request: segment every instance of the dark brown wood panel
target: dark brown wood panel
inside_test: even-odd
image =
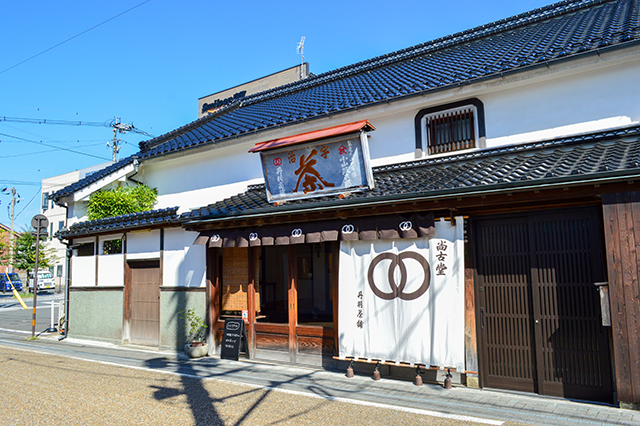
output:
[[[480,326],[484,339],[482,358],[484,362],[483,378],[485,386],[518,390],[531,392],[535,391],[534,360],[531,295],[530,257],[528,247],[526,222],[521,219],[507,219],[503,220],[477,222],[478,273],[481,298],[480,315]]]
[[[610,361],[606,328],[602,328],[599,295],[594,283],[604,281],[604,263],[603,259],[600,220],[595,210],[583,210],[566,216],[562,214],[531,219],[536,280],[533,287],[537,289],[537,297],[533,304],[540,309],[536,316],[536,330],[539,334],[539,372],[540,394],[577,397],[593,400],[611,400]]]
[[[638,247],[640,243],[640,237],[635,231],[640,228],[640,192],[627,192],[625,193],[607,194],[603,195],[603,209],[605,232],[612,331],[613,348],[616,370],[616,380],[618,399],[623,403],[640,404],[640,292]]]
[[[160,300],[160,269],[158,261],[141,261],[139,262],[129,262],[131,278],[130,287],[130,295],[129,299],[130,303],[130,343],[137,344],[152,346],[159,346]]]
[[[484,386],[536,392],[543,394],[594,400],[611,401],[612,395],[607,330],[602,326],[598,292],[593,284],[604,280],[601,222],[596,207],[549,212],[536,212],[520,215],[475,221],[478,281],[480,298],[481,372]]]
[[[285,352],[289,352],[289,338],[288,334],[276,334],[270,333],[256,332],[256,349],[258,350],[263,349],[279,351]]]

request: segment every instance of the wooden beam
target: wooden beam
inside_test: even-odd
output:
[[[609,194],[603,196],[603,214],[608,274],[615,369],[618,398],[621,403],[640,404],[640,324],[640,287],[638,283],[639,269],[637,248],[640,244],[640,235],[636,236],[635,230],[640,228],[640,192]]]

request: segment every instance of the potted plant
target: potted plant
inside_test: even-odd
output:
[[[192,358],[196,358],[204,356],[208,353],[208,344],[204,342],[204,332],[207,327],[201,317],[196,314],[196,308],[191,308],[185,314],[184,311],[180,311],[181,315],[180,318],[186,320],[186,324],[189,329],[188,342],[185,346],[185,352]]]

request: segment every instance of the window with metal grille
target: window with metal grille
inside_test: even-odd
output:
[[[472,107],[431,115],[425,117],[425,122],[428,154],[435,154],[474,148],[476,147],[476,138],[474,112],[474,107]]]

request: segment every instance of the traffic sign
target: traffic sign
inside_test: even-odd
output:
[[[49,220],[48,219],[45,215],[41,214],[36,214],[32,219],[31,224],[33,228],[37,231],[44,230],[46,230],[49,224]]]

